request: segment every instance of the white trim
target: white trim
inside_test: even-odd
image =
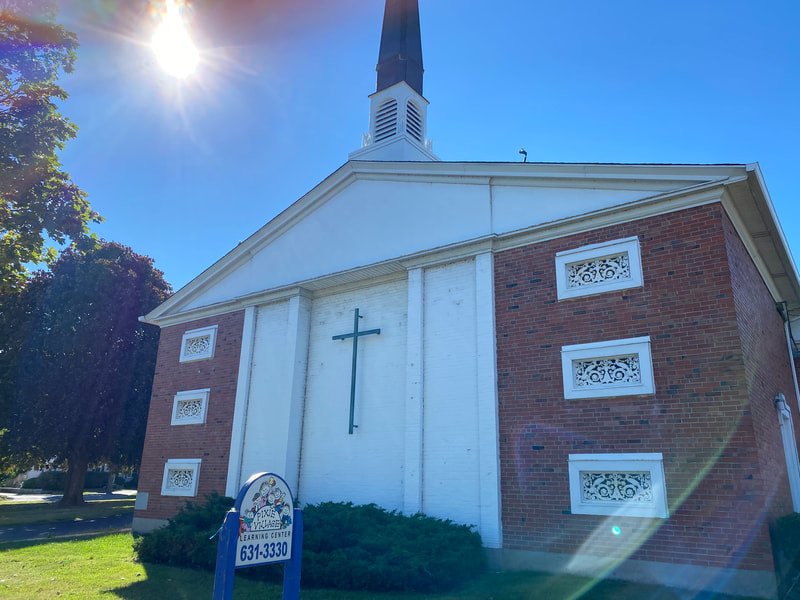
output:
[[[171,422],[172,426],[199,424],[205,423],[206,419],[210,390],[210,388],[203,389],[182,391],[177,392],[174,398],[173,408]],[[192,401],[197,400],[201,402],[200,413],[192,417],[179,417],[179,405],[183,402]]]
[[[186,331],[182,337],[180,352],[180,363],[189,362],[213,358],[214,354],[218,325]],[[203,351],[187,354],[187,345],[193,340],[204,337],[208,337],[208,347]]]
[[[794,429],[790,408],[783,394],[779,392],[774,401],[780,427],[783,447],[787,470],[793,507],[794,512],[800,512],[800,461],[798,458],[798,454]]]
[[[407,284],[407,335],[405,410],[405,437],[403,483],[403,512],[409,516],[422,511],[423,444],[423,423],[424,419],[423,402],[423,387],[424,291],[424,268],[413,268],[408,271]]]
[[[497,377],[494,278],[494,258],[491,251],[475,256],[476,340],[476,385],[478,405],[477,417],[479,446],[480,516],[480,533],[484,546],[491,548],[502,548],[501,498]]]
[[[255,336],[257,307],[251,306],[245,309],[242,336],[242,340],[236,390],[229,456],[226,486],[226,495],[230,497],[237,497],[240,488],[241,468],[243,454],[245,426],[249,399],[252,358]]]
[[[563,387],[565,399],[580,399],[652,394],[655,392],[649,336],[565,346],[561,350]],[[590,386],[579,384],[575,372],[575,364],[580,361],[622,358],[636,357],[639,371],[639,380],[634,382],[616,383],[606,383],[602,382]]]
[[[201,459],[170,459],[165,463],[161,491],[161,495],[166,496],[180,496],[193,497],[197,495]],[[190,471],[191,478],[189,487],[168,487],[169,476],[171,471]]]
[[[641,261],[641,252],[638,237],[632,237],[595,244],[557,253],[555,257],[557,296],[561,300],[634,288],[643,287],[643,279]],[[627,276],[600,282],[581,285],[570,285],[568,273],[570,265],[589,262],[619,255],[627,256],[628,271]]]
[[[570,454],[568,460],[571,508],[572,514],[662,518],[668,518],[669,516],[663,467],[663,455],[659,453],[620,453],[618,454]],[[611,473],[634,473],[648,472],[650,476],[651,492],[652,499],[635,501],[613,500],[606,501],[585,499],[582,493],[581,482],[581,472],[591,472],[593,471]]]
[[[305,390],[308,368],[308,356],[310,339],[312,302],[305,295],[297,295],[289,300],[289,306],[287,328],[287,339],[285,349],[285,372],[290,375],[291,386],[289,394],[288,419],[288,427],[286,433],[286,460],[284,470],[284,480],[299,495],[300,471],[305,403]]]

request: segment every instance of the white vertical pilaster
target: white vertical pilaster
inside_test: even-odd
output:
[[[414,514],[422,511],[422,486],[423,468],[422,464],[423,424],[423,303],[424,299],[423,268],[409,270],[408,277],[407,347],[406,374],[405,450],[404,467],[404,492],[403,513]]]
[[[311,317],[311,299],[302,294],[290,298],[287,333],[286,366],[290,379],[289,402],[290,401],[287,437],[285,480],[297,496],[300,477],[300,464],[306,378]]]
[[[245,309],[235,402],[226,486],[226,495],[234,498],[238,495],[240,481],[246,419],[249,400],[249,391],[256,318],[256,307],[252,306]]]
[[[476,324],[476,380],[478,404],[478,429],[480,453],[480,532],[484,545],[491,548],[502,548],[498,414],[498,403],[496,373],[496,345],[493,256],[490,251],[475,256]]]

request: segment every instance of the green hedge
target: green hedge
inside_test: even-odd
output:
[[[222,523],[226,512],[233,507],[234,500],[214,492],[206,497],[206,502],[202,505],[189,502],[169,521],[168,525],[134,541],[134,548],[141,561],[214,570],[216,561],[217,539],[208,539],[215,533]]]
[[[40,489],[48,491],[63,491],[65,486],[66,478],[66,472],[62,471],[47,471],[34,478],[26,480],[21,486],[25,489]],[[107,487],[108,474],[103,472],[87,471],[84,482],[84,489],[98,489]]]
[[[778,519],[772,532],[774,548],[779,559],[779,585],[780,597],[784,597],[788,590],[800,575],[800,513],[793,513]],[[785,600],[792,600],[800,598],[800,580],[794,584],[792,596],[787,596]]]
[[[304,526],[302,580],[304,586],[361,590],[430,592],[454,588],[484,572],[486,568],[486,560],[479,535],[466,526],[421,515],[407,517],[380,508],[375,505],[355,506],[350,503],[329,503],[306,506],[303,511]],[[163,528],[135,540],[134,547],[141,561],[210,569],[215,567],[217,539],[209,540],[222,523],[225,512],[233,505],[233,500],[213,493],[202,506],[190,502]],[[248,577],[273,580],[280,577],[282,564],[241,570]]]
[[[305,529],[303,561],[303,582],[309,586],[382,591],[389,590],[427,592],[454,588],[485,571],[486,560],[479,535],[467,526],[422,515],[407,517],[380,508],[375,505],[355,506],[350,503],[329,503],[307,506],[303,512]]]

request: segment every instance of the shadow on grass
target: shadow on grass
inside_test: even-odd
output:
[[[140,564],[146,577],[140,581],[103,592],[103,594],[114,594],[110,597],[128,600],[152,600],[160,598],[168,598],[172,600],[194,600],[198,598],[211,598],[214,584],[214,576],[212,572],[150,564]],[[234,593],[236,600],[279,600],[282,596],[282,588],[273,584],[268,584],[245,579],[237,576],[235,582]]]
[[[589,578],[541,573],[492,573],[484,576],[462,589],[438,594],[384,593],[303,588],[301,594],[304,600],[478,600],[724,600],[730,597],[650,586],[621,581],[600,581]],[[154,598],[191,599],[200,597],[211,598],[214,582],[213,573],[148,564],[142,566],[147,575],[147,579],[104,592],[125,600],[150,600]],[[282,598],[282,587],[236,576],[234,595],[237,600],[277,600]]]

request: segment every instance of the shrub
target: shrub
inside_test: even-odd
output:
[[[84,489],[106,489],[108,482],[108,472],[88,471],[85,478],[84,485]]]
[[[486,560],[479,535],[467,526],[418,514],[408,517],[382,509],[374,505],[354,506],[350,503],[328,503],[306,506],[303,512],[305,526],[302,581],[309,586],[380,591],[392,590],[425,592],[452,589],[486,570]]]
[[[124,486],[125,489],[138,489],[139,476],[138,471],[134,471],[131,480],[127,482]]]
[[[304,586],[381,591],[439,591],[455,587],[483,572],[487,566],[479,535],[466,526],[421,515],[406,517],[380,508],[375,505],[355,506],[350,503],[328,503],[306,506],[303,512],[304,526],[302,580]],[[208,540],[223,522],[225,512],[233,505],[233,500],[214,494],[208,497],[204,505],[188,503],[165,527],[135,541],[134,548],[142,561],[211,569],[215,567],[217,540]],[[244,575],[258,579],[279,580],[282,572],[282,564],[242,569]]]
[[[66,473],[62,471],[45,471],[36,477],[25,481],[22,486],[25,489],[39,489],[51,491],[63,491],[66,479]]]
[[[782,599],[791,587],[793,593],[791,597],[787,596],[787,600],[800,598],[800,581],[796,580],[800,577],[800,513],[792,513],[778,519],[772,532],[773,545],[778,557],[779,589]]]
[[[189,502],[169,521],[168,525],[134,541],[134,549],[138,554],[140,560],[146,562],[164,563],[174,566],[194,567],[213,570],[216,562],[217,538],[208,540],[218,529],[222,523],[226,512],[233,506],[234,500],[214,492],[207,496],[204,505]]]

